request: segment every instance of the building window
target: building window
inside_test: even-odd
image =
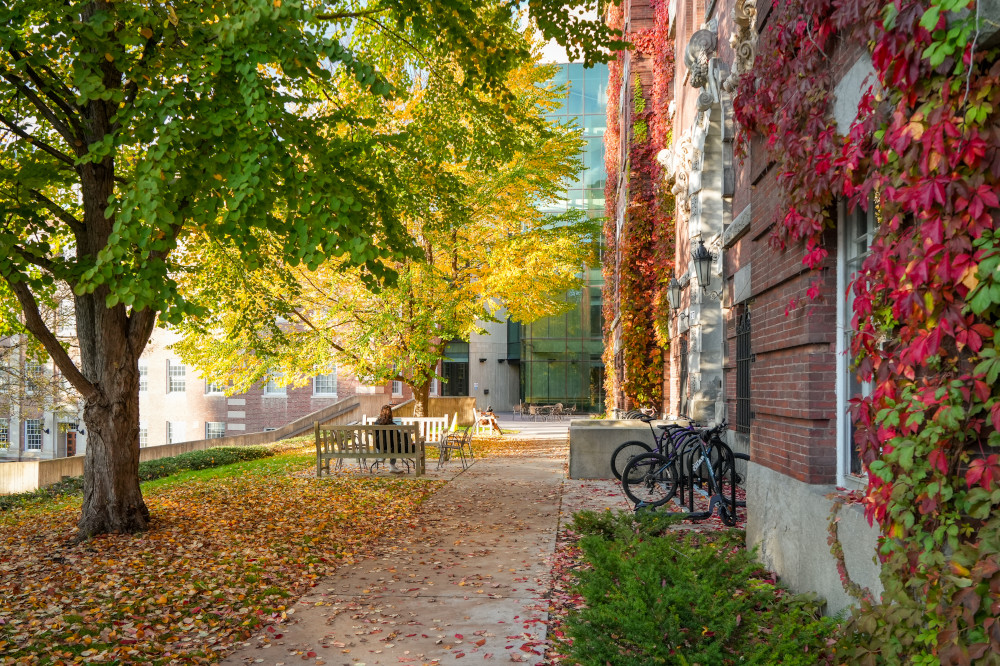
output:
[[[449,396],[469,396],[469,343],[459,340],[448,342],[445,351],[445,357],[442,363],[443,387],[442,395]]]
[[[206,439],[217,439],[225,437],[226,431],[226,424],[223,422],[206,422],[205,427],[205,435]]]
[[[139,426],[139,444],[140,448],[144,448],[148,446],[148,426],[144,423],[141,422]]]
[[[168,380],[167,393],[186,392],[186,366],[173,361],[167,360],[167,367]]]
[[[217,383],[206,380],[205,391],[205,395],[222,395],[225,391],[226,385],[222,383]]]
[[[185,441],[186,422],[168,422],[166,424],[167,443],[172,444]]]
[[[148,364],[142,363],[138,365],[139,381],[139,389],[140,393],[149,391],[149,371]]]
[[[6,449],[9,445],[9,418],[0,418],[0,449]]]
[[[267,395],[286,395],[286,386],[281,384],[283,376],[283,373],[275,372],[270,374],[269,373],[267,384],[266,382],[264,393]]]
[[[392,396],[403,396],[403,382],[395,380],[392,383]]]
[[[845,202],[840,204],[840,251],[838,255],[838,283],[842,297],[838,303],[838,387],[838,412],[840,416],[838,431],[838,482],[843,483],[847,477],[858,476],[863,473],[859,450],[855,440],[856,429],[848,411],[851,398],[868,396],[872,389],[871,383],[860,381],[854,368],[850,350],[853,336],[851,323],[854,307],[854,291],[853,284],[862,274],[862,267],[877,228],[877,203],[871,201],[866,212],[859,207],[850,210]]]
[[[57,329],[60,336],[71,336],[75,334],[76,325],[75,310],[74,302],[69,299],[64,299],[60,301],[57,317],[58,317]]]
[[[38,451],[42,449],[42,433],[41,420],[37,419],[29,419],[25,421],[25,450],[32,451]]]
[[[41,385],[44,378],[45,372],[45,366],[37,361],[27,361],[25,365],[25,390],[28,395],[33,395],[43,387]]]
[[[327,374],[320,374],[316,375],[313,381],[314,391],[315,395],[337,395],[337,374],[334,372]]]
[[[736,433],[749,436],[752,416],[751,407],[751,365],[753,358],[751,350],[751,315],[749,306],[744,304],[737,310],[736,328]]]

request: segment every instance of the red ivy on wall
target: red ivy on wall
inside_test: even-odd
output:
[[[673,271],[673,195],[662,183],[661,167],[655,158],[658,152],[667,146],[670,136],[668,110],[673,72],[673,51],[667,32],[668,17],[666,2],[654,2],[655,20],[653,29],[630,34],[627,38],[633,45],[633,57],[652,58],[654,82],[651,90],[644,90],[637,77],[632,83],[632,124],[628,149],[630,171],[624,224],[620,239],[616,233],[621,120],[613,100],[619,99],[621,80],[621,58],[612,63],[612,83],[609,87],[609,130],[605,137],[606,159],[609,175],[606,190],[607,219],[605,233],[607,246],[620,252],[620,264],[616,294],[611,291],[614,282],[607,262],[605,266],[606,303],[606,322],[609,326],[616,312],[613,299],[617,296],[617,312],[620,316],[625,382],[616,388],[613,372],[608,374],[610,395],[618,387],[631,406],[649,406],[661,410],[663,403],[663,349],[667,346],[665,290]],[[621,19],[621,9],[612,7],[609,13],[609,23],[613,28]],[[611,344],[605,347],[606,365],[611,359]]]
[[[975,47],[975,8],[971,0],[837,0],[792,0],[777,4],[768,19],[752,74],[742,79],[734,108],[740,126],[766,136],[766,151],[776,165],[785,214],[773,239],[776,245],[801,247],[805,266],[818,268],[828,256],[821,232],[831,225],[837,199],[863,207],[876,198],[881,224],[854,289],[853,352],[862,378],[873,383],[870,396],[852,400],[861,454],[868,472],[867,515],[881,525],[883,599],[861,604],[842,643],[848,658],[890,663],[909,661],[943,663],[1000,660],[1000,378],[1000,113],[1000,52]],[[878,81],[863,99],[847,137],[838,136],[831,113],[833,83],[830,56],[842,44],[868,44]],[[819,294],[815,282],[807,295]]]

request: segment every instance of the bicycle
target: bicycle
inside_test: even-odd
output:
[[[675,451],[676,455],[668,456],[654,452],[644,453],[628,461],[622,475],[625,494],[636,504],[636,509],[660,506],[671,500],[680,488],[682,505],[684,489],[688,494],[689,508],[688,512],[678,512],[690,519],[702,519],[711,516],[717,507],[723,523],[730,526],[736,525],[736,511],[739,504],[736,499],[737,478],[734,454],[720,436],[727,426],[724,422],[713,428],[701,431],[693,447],[689,445],[684,451]],[[708,511],[694,512],[694,492],[709,498]],[[725,478],[728,474],[731,494],[728,500],[724,495]]]
[[[649,425],[654,441],[654,448],[644,442],[637,440],[626,441],[614,450],[611,457],[611,471],[615,478],[620,480],[622,476],[621,472],[629,460],[639,455],[654,451],[663,454],[668,450],[667,443],[668,439],[675,442],[674,449],[678,448],[683,440],[698,433],[696,424],[692,421],[686,426],[675,424],[662,424],[655,427],[662,431],[658,437],[652,423],[654,417],[644,415],[638,418]]]

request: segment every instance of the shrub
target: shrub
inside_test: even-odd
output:
[[[139,477],[142,482],[164,477],[184,471],[207,469],[271,456],[275,453],[265,446],[248,446],[246,447],[220,447],[186,453],[171,457],[143,462],[139,464]]]
[[[579,541],[588,566],[578,571],[578,591],[584,598],[586,607],[569,615],[568,622],[572,656],[583,665],[714,664],[815,664],[822,661],[827,639],[835,630],[835,621],[821,616],[818,605],[810,596],[793,596],[781,589],[744,548],[742,531],[695,533],[668,529],[673,520],[660,515],[578,514],[572,527],[585,536]]]

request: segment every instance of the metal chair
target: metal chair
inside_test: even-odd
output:
[[[471,440],[474,428],[470,427],[463,432],[459,432],[449,433],[443,440],[439,446],[439,453],[437,469],[441,469],[445,463],[449,460],[452,452],[457,452],[460,458],[463,470],[467,468],[469,464],[466,460],[465,453],[465,448],[467,444],[471,455]]]

